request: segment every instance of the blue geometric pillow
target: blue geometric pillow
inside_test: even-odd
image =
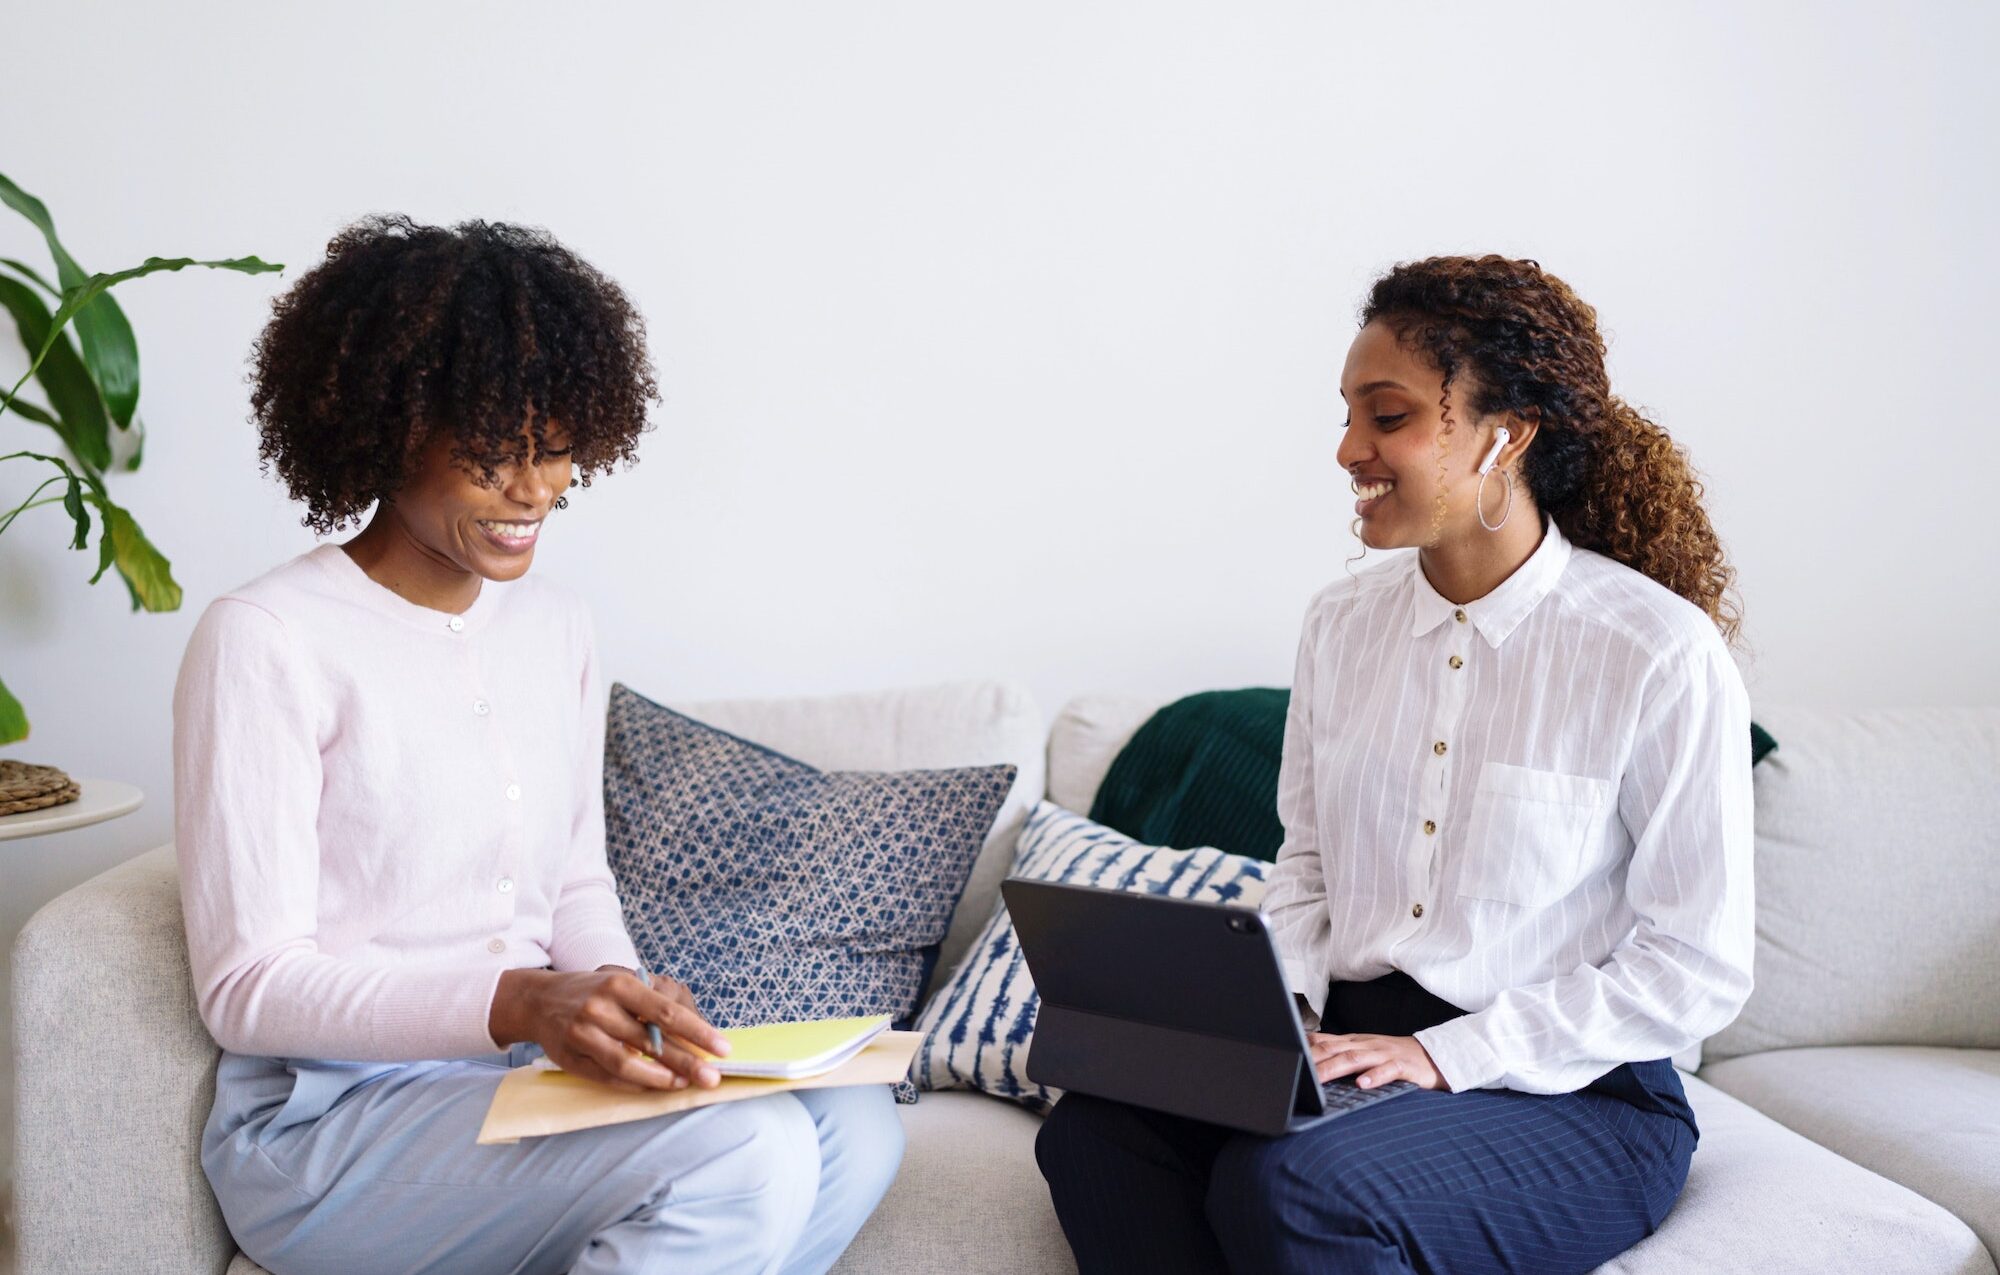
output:
[[[924,1089],[974,1088],[1046,1114],[1061,1092],[1029,1080],[1024,1072],[1040,1001],[1003,901],[944,986],[932,997],[916,1027],[924,1035],[911,1069],[916,1082]],[[1041,802],[1030,815],[1020,836],[1014,877],[1072,883],[1255,908],[1263,897],[1268,863],[1210,848],[1183,850],[1149,847],[1053,803]]]
[[[826,772],[672,711],[616,684],[608,708],[605,766],[607,852],[630,934],[643,961],[688,985],[704,1015],[720,1028],[786,1020],[889,1013],[900,1028],[910,1020],[972,866],[1016,777],[1014,765],[891,773]]]

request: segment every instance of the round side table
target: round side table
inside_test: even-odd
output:
[[[59,805],[0,817],[0,841],[36,836],[78,828],[120,817],[139,808],[144,796],[137,786],[113,780],[83,778],[77,780],[81,793],[77,800]]]

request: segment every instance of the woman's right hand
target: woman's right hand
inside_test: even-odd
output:
[[[666,979],[649,989],[634,972],[616,966],[592,971],[560,972],[525,967],[502,973],[489,1016],[489,1030],[498,1045],[531,1039],[563,1071],[633,1092],[684,1088],[691,1082],[710,1089],[719,1083],[719,1073],[692,1046],[718,1056],[727,1052],[727,1043],[693,1006],[691,997],[675,998]],[[647,1022],[660,1025],[664,1044],[657,1061],[648,1053]]]

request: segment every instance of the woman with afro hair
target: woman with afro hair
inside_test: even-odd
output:
[[[282,296],[254,351],[253,401],[263,456],[323,535],[368,516],[351,540],[325,543],[213,602],[192,634],[175,692],[176,839],[190,961],[202,1019],[222,1048],[201,1160],[232,1234],[247,1255],[274,1272],[821,1272],[831,1266],[886,1190],[902,1155],[901,1125],[884,1086],[786,1093],[509,1145],[474,1144],[498,1081],[539,1051],[570,1072],[634,1091],[719,1083],[701,1050],[726,1051],[683,985],[645,972],[626,930],[606,858],[601,783],[606,700],[588,615],[575,595],[528,574],[539,538],[572,489],[632,458],[656,390],[640,317],[613,282],[542,232],[478,221],[446,229],[379,217],[343,230],[322,262]]]
[[[1323,588],[1307,609],[1287,718],[1277,804],[1286,830],[1263,902],[1320,1081],[1362,1106],[1275,1140],[1072,1093],[1060,1100],[1040,1131],[1036,1153],[1082,1271],[1584,1272],[1608,1261],[1659,1227],[1685,1182],[1697,1126],[1671,1059],[1730,1022],[1748,997],[1753,943],[1750,727],[1746,692],[1728,649],[1738,627],[1731,578],[1684,452],[1609,387],[1595,312],[1535,261],[1441,257],[1396,266],[1373,285],[1340,379],[1349,417],[1337,454],[1356,495],[1356,531],[1365,548],[1416,550]]]

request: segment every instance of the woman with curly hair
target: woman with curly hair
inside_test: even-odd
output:
[[[264,456],[322,534],[374,513],[346,544],[326,542],[212,603],[192,634],[175,692],[176,839],[190,960],[201,1018],[222,1048],[201,1159],[231,1232],[248,1255],[272,1271],[825,1271],[836,1259],[894,1178],[902,1127],[884,1087],[790,1092],[511,1145],[474,1145],[499,1080],[540,1051],[568,1071],[632,1091],[718,1084],[706,1055],[727,1049],[681,984],[645,972],[626,930],[606,858],[601,783],[606,700],[588,615],[574,594],[527,574],[547,520],[574,486],[632,459],[656,391],[640,318],[615,284],[542,232],[476,221],[446,229],[393,218],[364,220],[333,239],[326,259],[281,297],[255,351],[253,404]]]
[[[1417,550],[1325,587],[1308,607],[1290,699],[1278,797],[1285,834],[1264,902],[1320,1082],[1368,1089],[1367,1104],[1284,1138],[1264,1139],[1091,1097],[1063,1097],[1039,1133],[1038,1158],[1083,1271],[1589,1271],[1655,1230],[1683,1188],[1698,1129],[1670,1058],[1726,1025],[1749,996],[1752,947],[1750,727],[1746,692],[1727,648],[1738,627],[1727,568],[1684,453],[1610,389],[1594,310],[1532,261],[1438,257],[1396,267],[1374,284],[1341,377],[1349,418],[1337,455],[1356,492],[1357,534],[1367,548]]]

